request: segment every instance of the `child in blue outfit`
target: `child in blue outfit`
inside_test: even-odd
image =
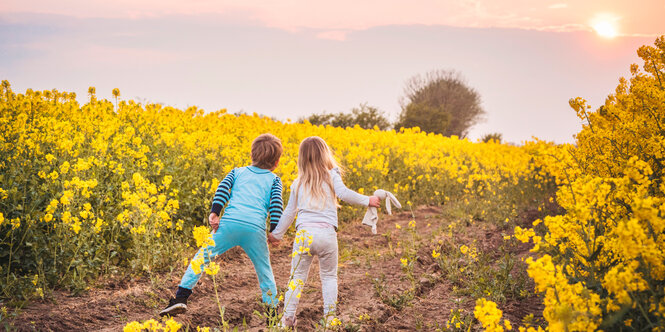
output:
[[[281,179],[271,171],[277,167],[282,153],[281,140],[270,134],[262,134],[253,141],[251,151],[252,165],[233,169],[220,183],[213,199],[209,222],[213,230],[212,237],[215,243],[214,247],[203,249],[209,251],[204,253],[205,263],[210,259],[236,246],[240,246],[246,253],[252,262],[258,277],[263,302],[268,305],[270,314],[274,314],[278,303],[276,287],[270,261],[266,232],[266,219],[270,216],[270,231],[274,230],[281,216],[283,208]],[[169,315],[173,316],[185,312],[187,300],[201,275],[194,272],[190,263],[178,287],[175,298],[171,298],[167,307],[160,312],[161,316]],[[220,220],[220,213],[223,208],[224,212]]]

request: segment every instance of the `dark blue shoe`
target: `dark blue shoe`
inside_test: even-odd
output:
[[[169,300],[169,305],[163,310],[158,314],[161,316],[175,316],[179,314],[185,313],[187,310],[187,297],[176,297]]]

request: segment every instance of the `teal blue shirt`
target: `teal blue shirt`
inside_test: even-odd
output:
[[[214,198],[211,210],[219,215],[222,208],[227,205],[219,222],[236,222],[249,224],[262,230],[266,230],[266,220],[270,215],[271,223],[270,231],[274,229],[282,213],[282,186],[281,179],[269,170],[251,166],[247,166],[234,169],[221,181]]]

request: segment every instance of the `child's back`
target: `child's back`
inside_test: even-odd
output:
[[[301,143],[298,160],[298,179],[291,187],[291,197],[278,225],[271,234],[271,242],[277,241],[282,238],[297,214],[296,227],[299,237],[294,242],[291,272],[292,280],[296,285],[288,288],[285,297],[284,315],[282,321],[283,326],[295,327],[295,315],[302,287],[307,278],[312,256],[318,256],[324,306],[324,315],[330,320],[335,314],[337,298],[337,270],[338,260],[337,227],[338,225],[336,196],[349,203],[367,206],[378,206],[379,199],[375,196],[370,197],[359,194],[347,188],[342,181],[341,173],[327,144],[320,137],[308,137]]]
[[[201,249],[196,255],[203,255],[205,264],[215,257],[236,246],[240,246],[246,253],[252,262],[258,277],[263,300],[269,307],[270,314],[276,314],[277,292],[270,261],[266,235],[266,219],[270,216],[271,231],[274,229],[282,213],[282,186],[280,178],[271,172],[277,167],[282,151],[281,143],[277,137],[265,133],[256,138],[252,145],[252,157],[253,165],[234,169],[221,181],[213,199],[209,221],[213,229],[212,236],[214,246]],[[186,303],[201,275],[194,272],[191,262],[178,287],[175,298],[170,299],[168,306],[159,315],[174,315],[185,312],[187,308]],[[224,216],[218,218],[223,208]]]
[[[266,227],[265,221],[269,214],[271,195],[278,194],[272,190],[278,190],[281,196],[282,186],[279,177],[267,169],[263,169],[255,166],[247,166],[234,169],[230,174],[234,177],[228,200],[228,205],[224,211],[220,222],[230,222],[245,223],[254,226],[265,231]],[[218,193],[213,202],[212,213],[219,214],[223,206],[218,198],[220,194],[218,189]]]
[[[309,224],[307,225],[316,224],[320,227],[325,227],[338,228],[338,221],[337,204],[335,196],[346,202],[352,204],[366,206],[369,204],[369,197],[358,193],[346,187],[342,180],[341,173],[338,168],[333,168],[327,173],[331,180],[333,188],[322,182],[321,189],[327,198],[321,202],[316,202],[305,187],[296,182],[290,187],[291,191],[291,196],[296,202],[295,209],[286,209],[284,218],[288,218],[291,216],[286,214],[293,213],[297,214],[296,227],[298,230],[302,225]]]

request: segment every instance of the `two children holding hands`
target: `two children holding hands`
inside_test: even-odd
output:
[[[267,241],[275,244],[279,242],[296,217],[296,229],[300,234],[305,233],[309,241],[294,244],[291,272],[291,280],[300,281],[295,288],[289,287],[285,296],[286,302],[281,322],[283,327],[294,327],[296,323],[296,313],[299,297],[303,284],[306,280],[313,256],[319,257],[325,317],[330,320],[334,317],[337,299],[337,277],[338,255],[337,230],[337,197],[348,203],[366,206],[379,207],[380,199],[375,196],[365,196],[347,188],[342,181],[342,171],[337,164],[332,152],[324,140],[316,136],[305,138],[300,145],[298,160],[298,176],[291,186],[291,195],[287,207],[283,211],[281,179],[272,172],[278,165],[282,152],[281,140],[270,134],[262,134],[252,142],[252,165],[233,169],[220,183],[214,197],[209,222],[213,229],[212,237],[215,243],[204,256],[207,261],[238,245],[247,253],[253,264],[258,277],[263,302],[267,305],[269,317],[277,317],[277,293],[267,245]],[[185,312],[187,300],[201,275],[194,273],[190,264],[177,289],[175,298],[171,298],[167,307],[159,315],[174,315]],[[270,234],[266,235],[266,220],[270,217]],[[222,208],[224,212],[220,218]]]

